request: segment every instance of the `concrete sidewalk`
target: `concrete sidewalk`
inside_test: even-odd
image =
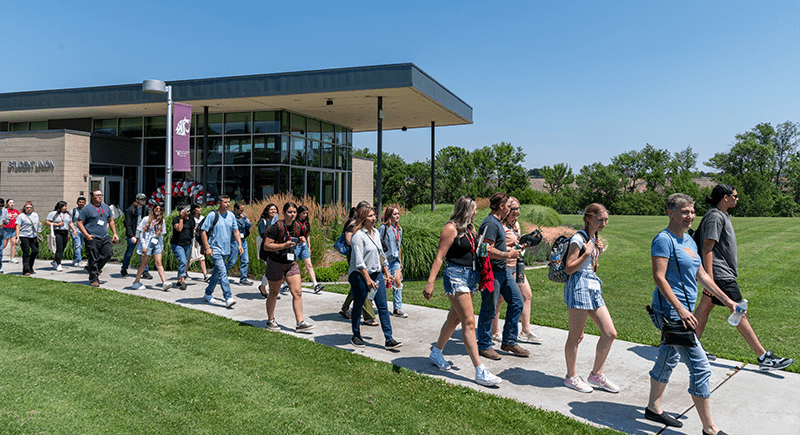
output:
[[[672,415],[680,414],[684,427],[677,429],[665,428],[645,419],[643,415],[649,392],[649,375],[658,350],[654,347],[618,340],[613,345],[605,367],[605,374],[622,388],[618,395],[599,390],[588,394],[576,392],[564,386],[565,366],[563,348],[568,331],[544,327],[534,327],[535,332],[544,338],[543,345],[520,343],[532,353],[529,358],[520,358],[496,349],[504,357],[499,361],[483,360],[490,371],[504,379],[498,387],[488,388],[474,384],[474,371],[462,342],[459,328],[444,349],[445,358],[454,366],[450,372],[439,371],[427,358],[446,316],[446,311],[404,304],[407,319],[391,317],[394,338],[404,343],[398,351],[385,351],[381,327],[362,326],[361,331],[368,346],[358,349],[350,344],[351,330],[350,321],[337,314],[346,295],[327,292],[316,294],[304,287],[303,298],[305,320],[317,326],[310,334],[295,334],[290,295],[283,295],[277,304],[276,318],[283,332],[379,360],[474,389],[518,400],[539,408],[558,412],[588,424],[608,427],[630,434],[701,434],[702,426],[688,394],[688,371],[682,363],[676,369],[663,400],[663,409]],[[719,428],[729,434],[800,434],[800,375],[781,371],[762,373],[753,365],[719,359],[712,363],[712,415]],[[265,303],[256,286],[244,287],[233,284],[232,291],[238,302],[231,309],[207,303],[202,299],[206,285],[198,274],[193,273],[186,291],[174,288],[167,292],[154,289],[159,280],[154,270],[154,280],[142,280],[146,288],[131,290],[133,276],[122,278],[119,274],[119,263],[109,263],[101,276],[102,288],[178,304],[189,308],[201,310],[264,328],[266,321]],[[88,273],[65,262],[64,272],[56,272],[49,261],[37,261],[36,274],[32,277],[88,285]],[[586,379],[592,366],[597,336],[587,335],[579,348],[578,362],[579,374]],[[3,261],[5,274],[21,275],[21,266]],[[221,290],[217,286],[213,296],[221,299]],[[175,271],[167,274],[174,284]]]

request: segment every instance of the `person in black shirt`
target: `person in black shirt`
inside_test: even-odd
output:
[[[180,211],[178,216],[174,217],[172,221],[173,230],[171,240],[171,248],[178,262],[178,278],[177,287],[182,290],[186,290],[185,278],[188,277],[187,270],[187,266],[188,262],[191,257],[191,249],[194,236],[195,222],[193,217],[190,213],[190,206],[182,203],[177,206]]]

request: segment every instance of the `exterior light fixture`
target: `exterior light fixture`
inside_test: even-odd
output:
[[[172,87],[163,81],[157,80],[144,80],[142,86],[142,91],[149,94],[167,94],[168,98],[168,102],[166,126],[167,137],[166,138],[166,157],[165,195],[164,216],[169,215],[171,211],[172,201],[172,114],[173,110]]]
[[[331,99],[327,99],[326,105],[331,106],[334,104],[333,100]]]

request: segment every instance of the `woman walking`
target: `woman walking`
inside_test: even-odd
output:
[[[565,386],[584,393],[592,393],[593,385],[613,393],[619,392],[619,387],[606,378],[603,372],[604,364],[617,333],[609,312],[603,300],[601,286],[602,282],[596,274],[597,260],[605,247],[598,236],[607,224],[609,215],[607,210],[603,205],[595,203],[585,208],[583,216],[584,228],[572,236],[565,260],[566,271],[569,276],[564,287],[564,299],[569,312],[569,332],[565,347],[565,355],[567,370],[567,375],[564,382]],[[577,373],[576,363],[578,347],[584,336],[584,329],[587,316],[593,320],[602,333],[596,347],[594,366],[588,377],[588,385]]]
[[[351,342],[355,347],[364,347],[365,343],[360,332],[360,320],[362,307],[367,299],[374,299],[378,309],[378,313],[385,340],[385,349],[389,350],[401,347],[402,343],[394,339],[392,335],[391,321],[387,303],[385,282],[389,275],[388,264],[382,250],[378,233],[374,226],[376,219],[374,208],[366,206],[357,209],[351,244],[351,260],[348,277],[353,295],[353,312],[351,318],[352,335]]]
[[[277,221],[278,213],[278,207],[273,203],[269,203],[263,210],[259,220],[257,224],[259,233],[262,240],[262,245],[266,237],[265,235],[268,228]],[[265,269],[265,273],[259,286],[259,290],[263,298],[267,300],[268,294],[268,281]],[[261,247],[259,246],[258,248],[260,252]]]
[[[202,248],[194,236],[199,227],[202,220],[202,207],[197,204],[192,204],[190,208],[190,214],[194,223],[191,254],[188,262],[187,269],[195,262],[199,262],[204,282],[208,282],[210,276],[207,271],[206,263]]]
[[[447,260],[443,281],[445,292],[451,304],[446,321],[442,326],[438,339],[429,356],[430,360],[441,370],[450,370],[451,366],[442,355],[443,348],[454,332],[459,322],[462,327],[462,340],[475,369],[476,383],[486,386],[495,386],[503,380],[492,374],[481,361],[476,338],[474,311],[472,301],[473,294],[477,289],[479,279],[476,235],[473,223],[477,208],[474,199],[462,195],[458,200],[449,221],[444,227],[441,233],[436,256],[422,295],[428,300],[432,296],[435,281],[444,260]]]
[[[56,251],[54,254],[54,261],[50,264],[59,272],[64,271],[61,265],[64,250],[70,237],[70,231],[75,232],[77,231],[73,224],[69,213],[67,210],[67,203],[64,201],[58,201],[53,211],[48,214],[46,218],[45,224],[50,226],[55,237],[56,243]]]
[[[323,290],[325,286],[318,283],[310,257],[310,242],[309,238],[310,228],[310,222],[308,216],[308,207],[302,205],[298,207],[298,215],[295,227],[295,235],[298,239],[298,243],[295,250],[296,261],[303,261],[313,284],[313,290],[315,294]]]
[[[35,274],[34,265],[39,252],[39,246],[38,235],[41,231],[41,225],[38,214],[34,210],[34,205],[30,201],[25,204],[22,212],[17,216],[15,236],[20,240],[22,252],[23,275],[28,276]]]
[[[685,233],[691,225],[695,217],[694,200],[686,194],[674,193],[667,198],[668,227],[656,235],[651,244],[652,272],[656,287],[652,297],[652,308],[655,326],[661,328],[664,317],[693,331],[699,323],[693,314],[698,294],[697,281],[732,312],[736,305],[715,283],[702,267],[696,244],[692,238]],[[725,435],[716,425],[711,416],[710,407],[710,366],[704,349],[695,335],[696,346],[679,346],[660,344],[656,361],[650,374],[650,389],[648,405],[645,410],[645,418],[668,426],[681,427],[683,423],[661,411],[661,401],[671,374],[679,360],[683,360],[689,370],[690,380],[689,391],[703,426],[703,435]]]
[[[184,204],[178,204],[179,215],[173,218],[172,222],[173,230],[171,240],[171,249],[178,262],[178,276],[177,287],[184,291],[187,287],[185,281],[188,276],[187,269],[191,255],[192,243],[194,239],[195,222],[191,214],[191,208]]]
[[[294,249],[298,241],[297,237],[292,237],[296,225],[297,207],[293,202],[287,202],[283,208],[284,219],[277,221],[267,229],[264,238],[264,249],[270,253],[265,268],[265,275],[268,280],[269,291],[266,303],[266,308],[268,317],[267,328],[273,331],[279,331],[280,327],[275,318],[275,308],[281,283],[286,279],[292,296],[292,305],[296,322],[296,332],[309,332],[316,326],[305,321],[303,317],[302,292],[300,272],[295,259]]]
[[[136,236],[138,241],[137,252],[140,256],[141,261],[137,272],[135,280],[132,286],[135,291],[143,287],[140,281],[142,276],[151,256],[153,257],[157,271],[161,279],[160,290],[167,291],[171,288],[172,284],[167,282],[162,262],[163,242],[163,235],[167,233],[163,214],[164,210],[162,204],[156,204],[150,211],[149,215],[143,218],[137,227]]]
[[[16,225],[16,218],[20,213],[20,211],[14,208],[15,202],[13,199],[7,199],[6,204],[7,220],[3,228],[4,233],[3,250],[10,246],[8,250],[8,262],[16,264],[20,261],[14,258],[19,240],[17,236]]]
[[[401,251],[402,229],[399,225],[399,220],[400,214],[399,209],[393,206],[388,206],[385,211],[384,216],[384,222],[379,228],[382,244],[387,258],[390,277],[389,283],[392,287],[393,299],[393,315],[402,318],[407,318],[408,316],[402,309],[402,272]]]

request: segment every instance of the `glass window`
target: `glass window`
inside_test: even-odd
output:
[[[166,138],[166,116],[157,116],[153,117],[145,117],[145,137],[162,137]]]
[[[291,154],[290,149],[291,137],[282,135],[281,138],[281,144],[282,144],[281,148],[282,150],[281,163],[286,164],[290,164]]]
[[[208,135],[222,135],[223,115],[224,114],[218,113],[216,114],[208,114],[209,122]],[[197,127],[197,136],[203,136],[205,127],[204,124],[204,114],[198,114],[196,123]]]
[[[253,162],[256,164],[276,164],[281,163],[283,150],[281,148],[282,143],[280,136],[274,135],[270,136],[254,136]]]
[[[225,164],[251,164],[251,155],[252,147],[250,137],[246,136],[247,137],[226,137],[225,141],[224,158]]]
[[[346,182],[344,190],[345,198],[343,201],[345,205],[352,205],[352,172],[346,172]]]
[[[98,134],[103,134],[115,136],[117,135],[117,117],[112,119],[95,119],[93,126],[93,133]]]
[[[29,123],[27,122],[13,122],[9,124],[9,131],[28,131],[29,129]]]
[[[346,132],[344,128],[336,125],[335,130],[335,143],[341,145],[345,144],[346,140]]]
[[[269,197],[280,192],[288,189],[288,168],[284,166],[271,166],[267,167],[253,166],[253,201],[264,200]]]
[[[164,167],[166,163],[165,157],[166,153],[166,138],[153,138],[144,140],[144,166],[159,166]]]
[[[207,181],[209,195],[208,200],[216,201],[221,189],[221,179],[222,167],[218,166],[208,166]],[[192,171],[192,178],[202,185],[202,176],[203,166],[194,167]]]
[[[307,138],[319,141],[321,138],[321,122],[317,120],[309,118],[307,121]]]
[[[225,134],[249,134],[251,131],[251,114],[247,112],[245,113],[231,113],[225,114]]]
[[[283,111],[282,110],[280,117],[281,115],[281,133],[286,134],[290,134],[290,116],[289,112]]]
[[[334,199],[334,172],[322,172],[322,178],[321,205],[329,205],[333,203]]]
[[[119,135],[121,136],[133,138],[139,138],[143,137],[142,129],[143,119],[142,117],[136,117],[134,118],[123,118],[119,119]]]
[[[143,168],[143,191],[149,196],[163,186],[165,182],[165,171],[163,165],[161,168],[151,167],[147,167]]]
[[[320,142],[308,140],[307,142],[308,146],[308,152],[307,161],[308,166],[319,168],[321,161],[321,146]]]
[[[243,201],[248,203],[251,201],[250,176],[250,166],[233,167],[229,166],[224,168],[224,175],[225,179],[223,187],[223,191],[230,196],[232,204],[238,201]]]
[[[335,143],[334,127],[332,124],[326,123],[322,123],[322,141],[330,143]]]
[[[334,150],[335,156],[335,169],[341,170],[346,168],[344,163],[346,155],[345,147],[340,146],[336,146]]]
[[[353,136],[352,130],[347,130],[346,135],[346,145],[352,147],[353,141]]]
[[[30,130],[33,131],[39,131],[48,130],[49,126],[49,122],[47,121],[38,121],[34,122],[30,122]]]
[[[294,114],[291,114],[291,134],[297,136],[305,136],[306,128],[305,121],[306,123],[306,118],[302,116]]]
[[[343,169],[347,170],[352,171],[352,148],[345,148],[345,166]]]
[[[280,112],[274,111],[270,111],[266,112],[254,112],[253,133],[280,133],[281,129],[280,120]]]
[[[323,150],[322,151],[322,168],[333,169],[334,167],[334,150],[335,146],[329,143],[323,143],[322,146]]]
[[[312,170],[306,170],[306,195],[314,198],[318,203],[320,196],[321,172]]]
[[[301,168],[291,168],[291,184],[289,187],[289,191],[291,191],[293,195],[300,197],[304,195],[305,189],[305,169]]]
[[[306,166],[306,140],[299,138],[292,138],[291,164],[297,166]]]

